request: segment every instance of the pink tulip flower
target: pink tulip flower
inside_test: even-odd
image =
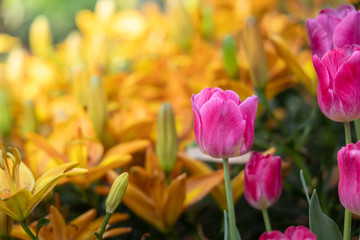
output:
[[[328,51],[321,59],[316,55],[313,56],[313,64],[317,74],[318,79],[317,96],[320,109],[326,117],[334,121],[343,122],[348,122],[360,118],[360,48],[354,45],[352,46],[348,46],[343,49],[336,49]]]
[[[258,152],[253,152],[250,158],[245,167],[245,176],[244,191],[245,197],[248,203],[254,208],[261,210],[265,210],[270,206],[277,201],[280,196],[282,189],[281,162],[281,158],[278,156],[274,156],[270,155],[264,156]]]
[[[304,226],[300,226],[294,227],[296,226],[291,226],[286,229],[286,230],[284,234],[283,234],[279,231],[275,231],[267,232],[263,233],[260,237],[259,240],[315,240],[317,239],[316,235],[309,230],[309,229]]]
[[[341,48],[345,46],[345,45],[360,44],[360,39],[358,35],[360,34],[360,27],[357,23],[360,17],[353,5],[342,5],[335,9],[328,8],[321,11],[318,16],[314,19],[309,18],[306,22],[312,53],[320,58],[328,51],[335,48]]]
[[[242,102],[236,93],[230,90],[224,91],[219,88],[205,88],[199,93],[191,98],[193,114],[194,114],[194,131],[196,140],[199,147],[202,152],[216,158],[228,158],[242,155],[248,152],[252,146],[254,135],[254,127],[258,100],[256,96],[251,96]]]
[[[360,202],[359,198],[360,192],[360,140],[355,144],[351,143],[340,149],[337,155],[338,166],[339,170],[339,181],[338,188],[339,198],[342,205],[351,212],[356,214],[360,214]]]

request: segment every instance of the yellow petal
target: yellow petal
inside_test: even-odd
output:
[[[188,206],[193,204],[201,199],[206,195],[217,185],[222,181],[223,177],[223,172],[222,170],[218,170],[218,171],[199,177],[192,178],[188,179],[186,186],[186,197],[184,202],[184,206],[185,208]]]
[[[22,162],[20,164],[20,184],[21,188],[24,188],[30,191],[31,192],[35,184],[35,180],[33,175],[29,168]]]
[[[203,162],[190,158],[190,157],[183,153],[178,153],[178,159],[184,163],[185,168],[189,170],[192,176],[196,177],[197,176],[201,176],[212,172],[212,170],[208,165]]]
[[[23,229],[19,224],[14,224],[11,233],[11,237],[18,239],[25,240],[31,240],[31,238],[27,235]]]
[[[20,189],[20,190],[12,194],[6,196],[2,196],[1,198],[0,209],[13,218],[17,221],[21,221],[27,218],[27,217],[30,213],[31,212],[27,210],[27,206],[30,204],[32,196],[30,192],[26,189]],[[7,208],[3,209],[1,205],[6,205]],[[4,211],[7,209],[11,209],[11,212]]]
[[[67,232],[66,223],[63,217],[59,211],[53,206],[50,207],[51,220],[51,224],[53,232],[53,240],[63,240],[67,238]]]
[[[163,203],[165,207],[163,212],[165,220],[166,225],[166,229],[167,231],[171,230],[171,229],[179,217],[183,210],[184,203],[186,190],[186,175],[185,173],[181,175],[180,175],[175,179],[172,181],[165,194]]]
[[[136,141],[125,142],[117,145],[109,149],[106,154],[104,158],[112,157],[113,156],[117,156],[120,154],[128,153],[129,154],[135,153],[139,151],[143,151],[147,148],[146,147],[150,145],[150,141],[148,140],[134,140]]]
[[[64,163],[69,162],[69,159],[64,155],[60,153],[48,143],[48,141],[41,136],[36,134],[37,133],[28,132],[26,135],[27,138],[36,145],[36,146],[44,151],[51,157],[59,164],[63,164]]]

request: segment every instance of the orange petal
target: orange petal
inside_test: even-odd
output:
[[[95,218],[96,216],[96,210],[94,209],[90,209],[90,210],[84,213],[72,221],[70,223],[67,227],[68,236],[68,240],[75,240],[89,225]]]
[[[105,238],[103,239],[113,237],[128,233],[132,231],[132,228],[130,227],[124,228],[126,227],[123,227],[119,228],[114,228],[107,231],[103,234],[103,238]]]
[[[222,181],[223,177],[223,171],[221,170],[216,171],[216,172],[199,177],[195,177],[190,179],[188,179],[186,186],[186,197],[184,202],[184,206],[185,208],[190,205],[191,205],[200,200],[206,195],[216,186]]]
[[[59,211],[53,206],[50,207],[51,220],[51,224],[53,232],[53,239],[56,240],[63,240],[67,238],[67,232],[66,223],[63,217]]]

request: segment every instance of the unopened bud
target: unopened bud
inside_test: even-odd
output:
[[[214,11],[212,7],[208,6],[205,6],[201,8],[201,22],[200,29],[202,34],[205,39],[210,40],[212,36],[214,30],[214,26],[213,17]]]
[[[25,134],[28,132],[36,132],[38,127],[38,122],[35,110],[34,102],[31,100],[27,100],[25,104],[24,115],[23,129],[23,133]]]
[[[1,115],[0,120],[0,132],[1,136],[3,139],[7,139],[9,135],[11,130],[12,120],[11,121],[12,118],[10,112],[9,105],[8,107],[8,102],[5,95],[3,91],[0,91],[0,111]]]
[[[255,85],[263,90],[265,88],[268,80],[268,74],[267,61],[266,54],[264,49],[263,42],[260,30],[258,23],[254,17],[249,17],[246,22],[245,25],[242,36],[243,41],[246,55],[248,60],[249,65],[249,69],[251,77]]]
[[[223,61],[224,66],[225,70],[226,71],[228,76],[233,79],[237,79],[239,73],[238,69],[237,52],[237,47],[234,38],[231,36],[227,36],[224,40],[222,47]]]
[[[88,99],[88,113],[92,121],[99,138],[102,138],[106,126],[107,116],[106,103],[106,99],[104,90],[101,79],[98,77],[93,77],[90,82],[89,92]]]
[[[127,172],[124,172],[116,178],[114,182],[111,187],[109,194],[106,201],[106,212],[113,213],[121,202],[122,199],[125,193],[129,180],[129,176]]]
[[[48,56],[52,51],[52,37],[49,23],[48,19],[44,16],[39,16],[35,18],[30,27],[30,34],[29,39],[30,43],[30,47],[33,54],[39,56]]]
[[[163,103],[160,108],[158,113],[157,130],[157,139],[156,150],[157,156],[160,162],[161,167],[165,172],[170,173],[173,169],[176,162],[176,158],[178,145],[178,142],[175,125],[174,114],[170,103]]]

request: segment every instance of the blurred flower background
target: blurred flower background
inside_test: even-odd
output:
[[[105,200],[114,179],[122,172],[129,171],[130,181],[122,203],[117,210],[121,216],[110,223],[115,230],[107,235],[116,239],[223,239],[223,211],[226,207],[225,193],[221,167],[217,159],[198,154],[193,129],[193,116],[190,98],[206,87],[218,87],[235,91],[242,100],[255,94],[259,97],[253,150],[275,154],[282,157],[283,190],[279,200],[268,210],[273,228],[284,232],[289,225],[308,225],[308,205],[301,187],[299,170],[303,169],[310,193],[315,186],[324,212],[329,215],[341,226],[343,216],[337,193],[338,174],[336,156],[344,141],[342,124],[330,121],[319,110],[316,98],[317,81],[305,24],[307,18],[315,18],[321,9],[346,4],[358,5],[357,1],[285,0],[157,0],[52,0],[1,0],[0,5],[0,140],[6,147],[13,146],[19,149],[26,164],[37,180],[43,173],[70,162],[77,162],[80,167],[88,170],[87,174],[62,180],[55,189],[29,216],[29,222],[34,222],[45,216],[55,220],[40,233],[50,239],[51,231],[65,225],[68,230],[60,234],[74,240],[70,224],[84,226],[76,234],[84,239],[95,239],[94,233],[101,225],[100,221],[86,229],[84,216],[89,213],[92,219],[105,215]],[[264,231],[261,213],[251,208],[243,196],[243,170],[250,155],[230,160],[237,225],[243,239],[257,239]],[[158,122],[159,110],[164,102],[172,109]],[[11,236],[28,239],[16,224]],[[353,233],[360,231],[360,221],[353,221]],[[166,124],[176,129],[160,130]]]

